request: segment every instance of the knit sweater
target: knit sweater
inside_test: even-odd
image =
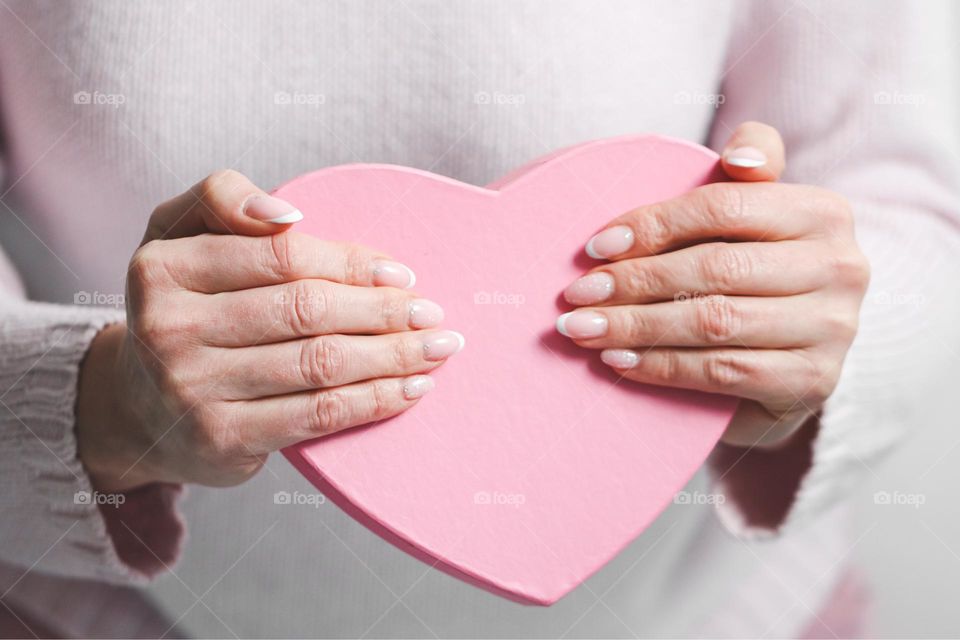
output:
[[[954,151],[945,146],[951,120],[943,106],[945,21],[936,7],[921,16],[906,3],[748,2],[386,2],[261,3],[219,0],[204,3],[32,2],[7,0],[0,8],[0,98],[3,179],[0,342],[0,603],[64,635],[174,635],[185,630],[205,636],[426,636],[795,635],[810,622],[833,589],[858,530],[847,518],[844,498],[910,427],[930,377],[942,375],[959,340],[945,319],[955,311],[960,237]],[[121,319],[125,268],[153,207],[217,168],[237,168],[265,189],[318,166],[361,161],[405,164],[482,185],[553,149],[593,138],[637,132],[661,132],[720,147],[738,122],[762,119],[780,129],[788,151],[787,181],[822,185],[846,195],[855,209],[858,239],[874,268],[858,335],[821,421],[785,450],[768,452],[720,447],[687,490],[711,498],[673,506],[620,556],[561,602],[546,610],[509,603],[429,569],[378,539],[331,505],[299,509],[273,503],[274,491],[312,491],[278,455],[255,480],[232,490],[194,487],[184,502],[177,486],[148,486],[128,495],[123,505],[98,505],[76,450],[74,427],[79,366],[97,330]],[[193,532],[179,565],[184,527]]]

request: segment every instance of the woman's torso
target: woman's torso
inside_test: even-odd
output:
[[[365,161],[406,164],[482,185],[560,146],[600,137],[648,130],[703,141],[713,123],[732,11],[729,3],[428,3],[400,2],[252,3],[244,2],[187,3],[177,8],[119,2],[36,4],[16,1],[0,24],[0,71],[8,213],[0,216],[4,247],[14,257],[33,297],[69,303],[83,291],[109,302],[122,295],[125,267],[153,207],[218,168],[235,167],[265,189],[318,166]],[[549,609],[520,606],[476,590],[403,555],[331,506],[274,505],[274,492],[312,489],[277,455],[253,482],[229,490],[193,488],[185,504],[191,531],[185,557],[150,593],[189,630],[204,636],[476,636],[603,636],[741,632],[789,632],[806,620],[833,583],[828,575],[797,604],[797,554],[782,551],[825,544],[836,525],[830,518],[797,539],[757,548],[724,535],[706,505],[674,505],[627,550],[575,592]],[[776,606],[745,621],[739,613],[758,601]],[[803,561],[805,573],[828,570],[814,558]],[[704,490],[698,477],[690,490]]]

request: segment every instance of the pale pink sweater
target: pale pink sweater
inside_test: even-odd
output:
[[[0,81],[4,178],[0,212],[5,290],[0,301],[0,604],[17,619],[65,635],[171,635],[173,621],[206,635],[509,635],[663,635],[795,635],[810,622],[837,584],[853,532],[844,527],[844,497],[913,424],[913,408],[923,403],[925,381],[946,371],[945,353],[959,344],[945,319],[955,307],[960,238],[954,152],[943,104],[945,19],[935,10],[922,17],[907,3],[746,2],[666,3],[399,2],[284,4],[222,1],[173,8],[112,1],[89,3],[7,1],[0,8]],[[356,161],[395,162],[482,184],[553,148],[601,136],[656,130],[721,147],[734,125],[752,118],[778,126],[789,150],[787,180],[824,185],[852,199],[860,240],[875,273],[856,342],[822,419],[786,450],[773,453],[719,448],[711,461],[713,490],[726,498],[715,509],[677,506],[593,582],[550,610],[526,610],[429,573],[331,511],[305,516],[270,511],[265,495],[298,482],[280,458],[256,482],[232,491],[195,489],[189,525],[199,533],[186,562],[151,591],[160,609],[132,588],[169,569],[180,553],[185,528],[177,509],[179,487],[152,486],[131,493],[121,508],[99,508],[78,498],[92,491],[75,449],[74,418],[78,366],[97,330],[124,317],[121,309],[89,306],[84,293],[109,301],[122,291],[125,266],[153,206],[216,168],[235,166],[265,188],[318,166]],[[394,621],[366,570],[412,590],[409,621]],[[203,595],[208,622],[186,618],[195,599],[173,593],[180,581],[198,596],[213,582],[225,593]],[[504,104],[481,104],[478,92],[521,97]],[[323,96],[314,101],[278,101],[277,94]],[[329,572],[308,570],[301,557]]]

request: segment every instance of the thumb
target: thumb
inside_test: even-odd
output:
[[[785,167],[785,154],[783,142],[777,130],[772,126],[757,122],[746,122],[739,125],[726,145],[722,154],[722,165],[725,172],[733,179],[739,181],[778,181]]]
[[[292,205],[261,190],[242,174],[231,170],[223,170],[212,174],[183,193],[159,205],[152,214],[141,245],[155,239],[168,239],[212,233],[252,236],[271,235],[287,229],[289,225],[303,219],[302,213]]]

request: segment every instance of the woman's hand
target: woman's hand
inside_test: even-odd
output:
[[[324,241],[287,230],[301,215],[291,206],[262,192],[237,172],[222,172],[211,176],[186,193],[159,206],[152,215],[144,241],[131,260],[127,280],[127,324],[106,328],[95,340],[82,368],[78,409],[79,456],[101,490],[122,490],[153,481],[231,485],[247,479],[261,467],[268,453],[294,443],[393,416],[413,406],[433,385],[430,377],[421,374],[435,368],[462,346],[462,336],[452,331],[429,330],[443,319],[441,307],[406,290],[415,283],[411,270],[368,248]]]
[[[772,183],[784,168],[783,147],[776,130],[756,122],[739,127],[723,156],[724,170],[739,181],[706,185],[676,199],[638,208],[617,218],[586,243],[590,257],[608,260],[566,288],[565,300],[582,308],[560,316],[556,328],[583,347],[602,350],[602,360],[626,378],[646,383],[734,395],[745,398],[725,434],[724,442],[743,446],[774,444],[792,433],[822,406],[837,384],[843,360],[857,330],[859,309],[869,278],[869,265],[855,242],[851,209],[841,196],[818,187]]]

